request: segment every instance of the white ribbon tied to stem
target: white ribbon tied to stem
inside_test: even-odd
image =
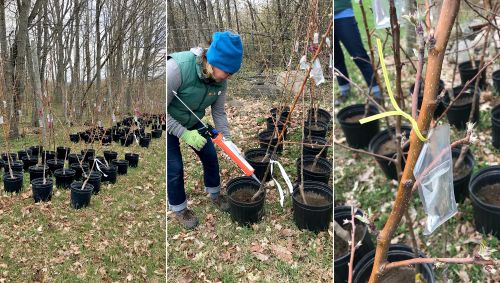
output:
[[[104,165],[99,159],[95,158],[94,161],[97,167],[98,171],[100,171],[103,175],[104,177],[108,177],[108,175],[107,175],[100,169],[99,164],[100,162],[103,166]]]
[[[274,177],[273,170],[274,164],[277,164],[281,174],[287,185],[289,189],[290,194],[294,193],[293,192],[293,187],[291,182],[284,168],[278,161],[270,160],[271,168],[270,166],[270,171],[272,178],[276,185],[278,189],[280,197],[280,204],[283,208],[284,204],[284,193],[282,189],[280,184],[278,182]]]

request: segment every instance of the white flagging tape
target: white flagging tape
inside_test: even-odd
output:
[[[293,192],[293,187],[291,182],[286,172],[283,167],[278,161],[270,160],[271,165],[270,170],[271,175],[278,189],[280,197],[280,203],[283,208],[284,202],[284,194],[280,184],[279,185],[278,181],[274,178],[273,171],[274,164],[277,164],[281,174],[287,185],[291,195]]]
[[[108,177],[108,175],[107,175],[100,169],[99,164],[100,162],[103,166],[104,165],[99,159],[95,158],[94,161],[97,167],[98,171],[100,171],[103,175],[104,177]]]

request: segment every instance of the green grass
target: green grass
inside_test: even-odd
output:
[[[91,206],[77,211],[69,206],[70,191],[56,188],[51,202],[34,204],[29,183],[29,174],[24,174],[24,190],[18,195],[5,194],[1,183],[0,208],[3,217],[0,226],[0,249],[2,253],[0,260],[0,277],[12,282],[29,281],[81,282],[116,281],[135,281],[164,282],[166,269],[165,264],[165,166],[165,146],[164,139],[152,140],[149,150],[135,146],[128,148],[119,147],[116,143],[96,150],[98,155],[102,155],[102,150],[109,149],[117,151],[121,159],[129,151],[140,153],[139,168],[129,168],[127,176],[118,176],[117,184],[102,184],[100,194],[92,196]],[[18,150],[39,143],[36,135],[29,133],[30,129],[25,128],[26,136],[22,138],[11,141],[11,151]],[[57,145],[71,146],[71,152],[76,152],[84,148],[85,144],[70,144],[69,138],[60,133],[57,137]]]

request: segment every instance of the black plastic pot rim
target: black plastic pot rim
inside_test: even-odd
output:
[[[337,114],[337,118],[339,122],[342,126],[352,127],[353,128],[357,128],[361,127],[362,124],[358,122],[346,122],[345,120],[350,117],[361,114],[364,114],[365,110],[365,105],[363,104],[355,104],[342,108]],[[371,105],[369,107],[369,112],[371,115],[379,113],[378,109],[375,106]]]
[[[299,206],[305,209],[317,212],[324,211],[331,209],[333,204],[333,194],[330,190],[327,184],[321,182],[313,181],[304,181],[304,192],[307,191],[313,191],[315,190],[324,191],[331,195],[331,202],[323,206],[315,206],[307,205],[298,201],[298,199],[300,195],[299,184],[295,184],[294,189],[292,194],[292,198],[297,204]]]
[[[32,180],[31,182],[32,186],[53,186],[53,182],[52,178],[45,177],[45,184],[43,184],[44,177],[40,178],[37,178]]]
[[[15,179],[12,179],[10,174],[9,171],[7,171],[3,174],[3,178],[5,179],[16,180],[20,178],[22,179],[24,177],[22,173],[15,171],[11,172],[14,174],[12,174],[14,178]]]
[[[87,194],[92,193],[92,192],[94,188],[92,184],[90,184],[87,182],[84,189],[81,189],[82,185],[83,187],[83,182],[79,181],[77,182],[75,182],[71,183],[70,187],[71,191],[76,193]],[[75,186],[78,186],[80,189],[75,188]]]
[[[494,165],[482,169],[477,172],[471,178],[469,185],[469,195],[473,202],[477,203],[483,209],[489,212],[496,214],[500,213],[500,206],[490,204],[483,201],[476,196],[476,192],[480,188],[475,183],[477,179],[489,175],[495,175],[500,176],[500,165]]]
[[[68,168],[64,169],[64,170],[61,168],[54,171],[54,176],[59,177],[66,177],[73,176],[77,173],[76,172],[74,169]],[[64,172],[64,174],[62,173]],[[69,175],[68,173],[69,171]]]
[[[337,218],[347,215],[350,219],[351,215],[351,210],[350,206],[341,206],[339,207],[334,207],[337,208],[344,208],[344,207],[349,209],[348,211],[334,212],[334,221],[337,221]],[[361,238],[363,240],[368,232],[368,228],[366,224],[360,221],[355,218],[355,224],[357,225],[362,224],[363,226],[363,234]],[[349,257],[351,253],[349,248],[348,253],[334,259],[334,266],[336,264],[335,263],[339,263]],[[359,209],[355,211],[356,215],[363,215],[363,212]],[[336,222],[340,225],[344,224],[340,223]]]
[[[228,197],[230,201],[237,205],[241,207],[253,207],[258,206],[262,202],[265,197],[265,189],[264,192],[259,195],[257,199],[253,202],[241,202],[236,200],[232,198],[232,194],[228,194]],[[237,182],[245,182],[245,180],[247,184],[252,184],[257,185],[255,192],[257,192],[259,188],[259,183],[250,177],[237,177],[232,179],[228,182],[226,186],[228,191],[230,187],[230,186]],[[237,189],[234,190],[237,191]]]

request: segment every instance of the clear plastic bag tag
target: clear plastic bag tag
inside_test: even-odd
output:
[[[313,66],[311,71],[310,73],[310,77],[314,79],[316,86],[317,86],[325,82],[325,81],[321,65],[319,59],[316,58],[314,62],[313,61]]]
[[[390,14],[389,7],[390,9],[389,0],[372,0],[372,8],[374,16],[374,23],[376,29],[382,29],[390,27]],[[399,0],[395,0],[396,14],[399,19],[399,15],[406,13],[403,9],[403,2]]]
[[[437,228],[457,213],[457,205],[455,200],[453,184],[453,165],[450,144],[450,129],[448,123],[437,127],[430,132],[429,142],[424,145],[418,159],[413,172],[417,183],[420,197],[425,211],[427,215],[426,223],[424,231],[424,235],[429,235]]]

